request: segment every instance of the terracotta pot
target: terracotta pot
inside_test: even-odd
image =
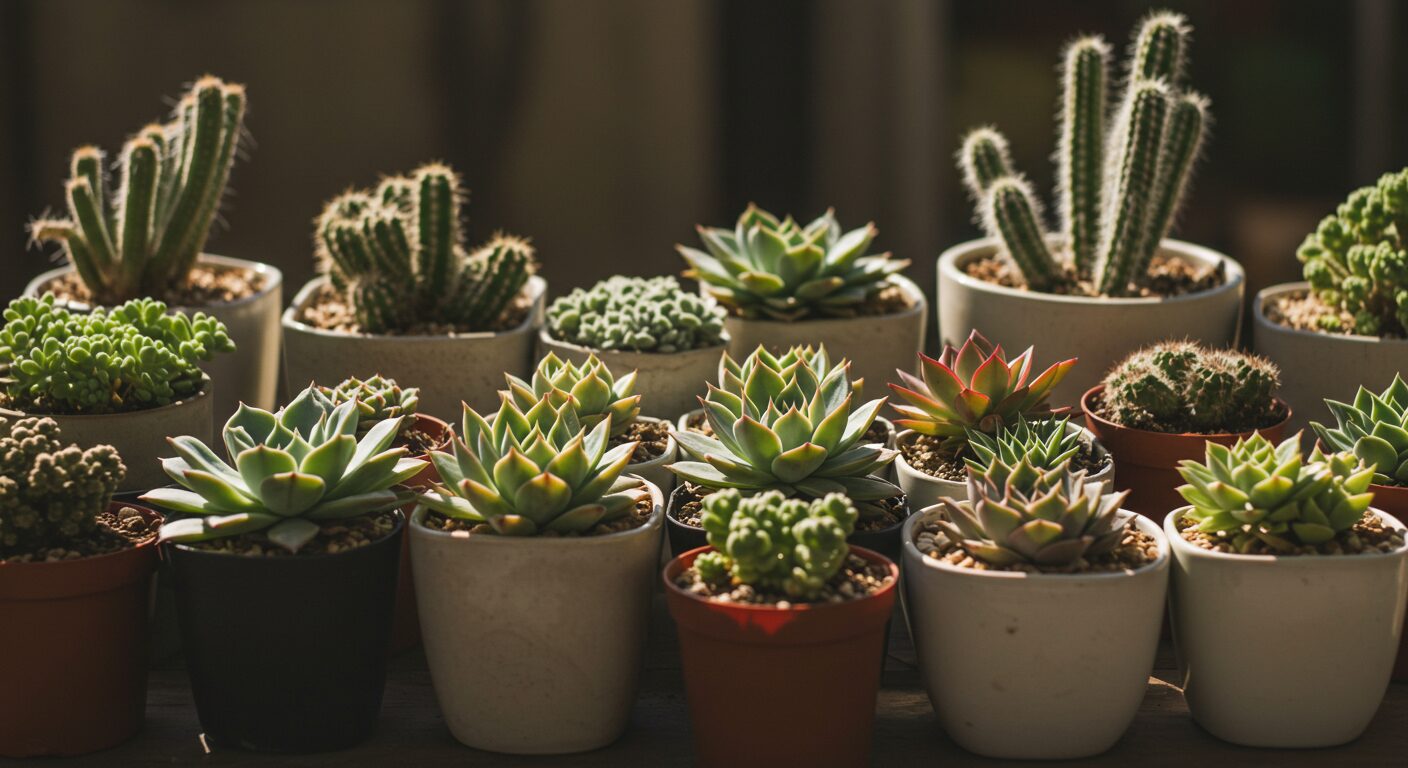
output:
[[[319,329],[298,321],[298,314],[327,280],[324,276],[313,279],[298,292],[282,319],[286,383],[290,391],[300,391],[310,380],[331,385],[353,375],[365,374],[368,361],[374,361],[377,372],[405,386],[420,387],[420,407],[427,412],[447,415],[460,414],[462,401],[481,411],[497,408],[499,390],[505,387],[504,372],[524,377],[531,375],[536,329],[541,325],[546,284],[542,277],[533,276],[525,288],[534,304],[521,325],[507,331],[430,336],[346,334]]]
[[[420,626],[416,603],[413,571],[410,561],[409,535],[401,538],[402,549],[398,569],[397,584],[390,642],[390,654],[396,655],[415,648],[420,642]],[[447,451],[454,434],[449,425],[442,420],[427,414],[417,414],[416,428],[432,437],[437,446],[431,450]],[[416,489],[426,489],[439,482],[439,476],[433,464],[429,462],[429,453],[413,457],[427,461],[426,467],[405,484]]]
[[[187,313],[199,311],[217,318],[227,326],[228,334],[238,347],[234,352],[220,355],[201,366],[218,385],[215,395],[214,412],[222,420],[234,412],[241,401],[271,411],[276,403],[280,346],[279,317],[282,306],[283,275],[280,270],[268,264],[202,253],[197,263],[244,270],[260,275],[263,281],[263,288],[254,295],[233,302],[193,307],[172,307]],[[53,280],[70,272],[73,268],[66,266],[42,273],[31,281],[25,289],[25,295],[39,296]],[[77,302],[66,302],[70,309],[86,311],[90,306]]]
[[[1408,520],[1408,487],[1379,485],[1375,484],[1369,488],[1374,495],[1374,506],[1379,509],[1400,520]],[[1392,676],[1394,682],[1408,682],[1408,632],[1404,632],[1400,640]],[[1404,613],[1408,613],[1407,607]]]
[[[895,603],[898,569],[893,562],[862,547],[851,551],[869,561],[885,564],[892,580],[876,594],[851,602],[778,608],[717,602],[682,591],[673,581],[708,547],[685,552],[667,565],[663,573],[667,604],[678,629],[682,667],[697,757],[701,766],[856,766],[869,764],[876,696],[879,686],[885,629]]]
[[[1081,399],[1086,424],[1115,459],[1115,487],[1131,491],[1123,506],[1159,522],[1170,511],[1185,503],[1177,490],[1184,482],[1177,471],[1180,461],[1187,459],[1203,461],[1207,442],[1231,446],[1238,440],[1258,432],[1274,443],[1282,440],[1291,414],[1284,401],[1276,400],[1285,409],[1286,417],[1273,426],[1237,433],[1195,434],[1160,433],[1120,426],[1100,416],[1094,407],[1095,399],[1104,390],[1101,384],[1087,391]]]
[[[1192,717],[1214,736],[1243,746],[1301,748],[1336,746],[1357,738],[1371,722],[1387,690],[1399,642],[1408,590],[1408,545],[1384,554],[1290,556],[1240,555],[1211,551],[1187,542],[1176,529],[1176,520],[1189,509],[1184,506],[1167,516],[1163,524],[1175,557],[1171,595],[1171,616],[1186,700]],[[1389,526],[1403,529],[1401,522],[1375,509]]]
[[[592,349],[552,338],[546,327],[538,333],[538,358],[551,351],[561,358],[577,363],[584,362],[593,352],[618,377],[633,370],[638,372],[636,390],[641,396],[641,407],[649,413],[674,414],[697,407],[697,398],[706,391],[705,383],[716,379],[720,360],[728,340],[726,333],[723,345],[673,353],[658,353]]]
[[[1214,347],[1229,347],[1238,341],[1245,273],[1236,261],[1209,248],[1171,239],[1162,241],[1161,251],[1205,268],[1225,264],[1226,282],[1204,292],[1169,298],[1118,298],[1057,295],[1001,286],[969,276],[963,267],[974,260],[994,254],[999,245],[994,239],[979,239],[955,245],[938,259],[938,300],[940,341],[958,347],[974,329],[1014,353],[1034,346],[1038,366],[1075,356],[1080,361],[1052,391],[1051,402],[1055,405],[1073,405],[1083,391],[1099,383],[1107,370],[1131,351],[1171,337],[1195,339]]]
[[[0,727],[0,756],[12,758],[77,755],[105,749],[126,741],[142,727],[145,709],[148,606],[151,578],[158,564],[157,550],[154,541],[108,555],[49,563],[0,563]],[[134,507],[153,520],[161,519],[156,512],[136,505],[114,503],[108,508]]]
[[[1341,334],[1320,333],[1287,328],[1266,318],[1265,308],[1271,302],[1289,294],[1305,294],[1309,284],[1301,282],[1273,286],[1258,292],[1253,304],[1253,349],[1279,366],[1283,374],[1279,394],[1295,412],[1288,427],[1292,431],[1305,429],[1311,420],[1325,422],[1333,419],[1324,402],[1325,398],[1351,403],[1360,384],[1377,393],[1387,388],[1397,373],[1408,372],[1408,340]]]

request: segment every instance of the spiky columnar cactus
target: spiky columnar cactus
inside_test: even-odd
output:
[[[105,444],[84,449],[64,442],[57,423],[48,418],[26,418],[10,423],[0,417],[0,558],[57,546],[94,530],[97,516],[106,508],[113,494],[125,475],[125,468],[115,449]]]
[[[1068,418],[1048,418],[1033,421],[1019,415],[1015,424],[1001,428],[995,435],[975,430],[968,430],[969,449],[973,455],[965,459],[969,469],[982,474],[997,460],[1012,466],[1025,459],[1040,471],[1052,470],[1070,461],[1081,450],[1081,431],[1070,429]]]
[[[109,305],[146,295],[161,296],[184,280],[204,246],[225,189],[241,135],[245,103],[245,88],[209,75],[198,80],[179,102],[170,123],[148,125],[124,145],[117,165],[122,177],[116,190],[105,189],[104,155],[98,147],[86,146],[74,151],[66,194],[68,219],[39,218],[29,225],[34,242],[59,242],[97,304]]]
[[[1408,385],[1398,373],[1387,390],[1378,395],[1361,386],[1352,405],[1327,399],[1326,403],[1337,421],[1334,429],[1316,422],[1310,423],[1322,442],[1332,450],[1351,452],[1366,464],[1375,467],[1374,482],[1386,485],[1408,486]]]
[[[746,584],[758,588],[779,590],[795,598],[813,599],[841,568],[850,550],[846,541],[858,518],[858,512],[846,496],[836,493],[809,501],[788,498],[777,490],[747,498],[731,488],[704,497],[701,521],[713,550],[698,556],[694,563],[702,580],[715,584]]]
[[[711,299],[684,291],[674,277],[645,278],[613,276],[585,290],[579,288],[553,301],[546,311],[549,332],[558,340],[600,350],[616,350],[667,354],[718,346],[723,343],[724,309]]]
[[[525,240],[501,234],[470,255],[463,248],[460,218],[461,203],[466,194],[455,171],[442,164],[427,164],[407,176],[385,178],[375,190],[351,190],[328,203],[318,221],[315,235],[319,266],[351,306],[361,329],[372,334],[402,331],[417,323],[447,325],[478,331],[489,330],[521,290],[535,269],[533,250]]]
[[[1063,58],[1062,106],[1058,158],[1058,192],[1063,236],[1070,249],[1074,265],[1079,273],[1089,274],[1095,262],[1099,240],[1102,179],[1104,172],[1102,160],[1105,131],[1107,83],[1110,47],[1102,38],[1082,37],[1068,45]]]
[[[419,388],[403,388],[393,379],[383,377],[379,374],[364,380],[352,376],[334,387],[319,387],[319,391],[335,405],[351,401],[355,402],[358,414],[357,436],[363,436],[379,422],[394,418],[402,418],[401,428],[403,432],[414,424],[419,401]]]
[[[1274,393],[1279,384],[1279,372],[1275,365],[1261,357],[1228,349],[1209,349],[1191,341],[1163,342],[1134,352],[1114,367],[1104,380],[1102,415],[1123,426],[1151,431],[1206,434],[1245,431],[1266,426],[1278,415]]]
[[[615,377],[606,365],[592,353],[581,365],[562,360],[550,351],[537,365],[529,382],[508,373],[504,373],[508,388],[500,394],[511,401],[525,413],[546,397],[555,408],[570,403],[583,427],[590,429],[600,422],[609,419],[612,424],[612,437],[624,434],[629,426],[640,414],[641,395],[633,393],[638,372],[634,371],[619,378]]]
[[[1303,275],[1321,302],[1351,315],[1352,324],[1344,324],[1337,315],[1329,314],[1319,318],[1320,328],[1333,332],[1351,332],[1364,335],[1408,335],[1408,169],[1381,176],[1376,185],[1355,190],[1335,213],[1322,220],[1314,233],[1309,234],[1298,250],[1297,257],[1303,264]]]
[[[1008,255],[1022,272],[1029,287],[1035,290],[1046,290],[1060,278],[1061,268],[1047,246],[1045,233],[1039,219],[1039,211],[1034,194],[1025,179],[1010,176],[995,180],[988,188],[984,201],[983,214],[984,225],[992,232],[996,232],[1006,246]]]
[[[167,313],[166,304],[150,299],[133,300],[111,309],[77,314],[55,304],[52,294],[41,298],[23,297],[12,301],[4,312],[5,325],[0,329],[0,386],[11,406],[30,413],[91,414],[147,409],[162,406],[199,392],[204,377],[198,364],[235,349],[222,322],[197,311],[192,317],[179,312]]]

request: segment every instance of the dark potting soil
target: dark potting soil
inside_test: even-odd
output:
[[[654,508],[653,500],[649,495],[637,502],[630,512],[622,517],[612,521],[600,523],[585,532],[564,534],[545,530],[534,535],[543,538],[566,537],[570,538],[598,536],[630,530],[644,526],[648,523]],[[449,517],[430,509],[424,518],[424,525],[430,529],[449,533],[456,536],[499,535],[489,524]]]
[[[1326,304],[1311,292],[1280,295],[1264,305],[1264,312],[1270,321],[1289,328],[1327,334],[1355,334],[1354,318],[1351,313]],[[1382,338],[1405,338],[1401,333],[1387,333]]]
[[[408,455],[414,457],[423,456],[432,451],[445,450],[448,446],[448,435],[437,438],[422,430],[413,427],[401,431],[394,442],[392,447],[405,447],[408,451]]]
[[[260,274],[244,268],[196,264],[191,270],[186,282],[169,289],[159,298],[170,306],[197,308],[235,302],[257,294],[264,288],[264,278]],[[57,299],[92,304],[94,297],[75,272],[63,274],[42,289],[54,294]]]
[[[324,284],[316,291],[308,302],[297,310],[296,319],[315,328],[347,334],[359,334],[363,333],[350,306],[339,292],[330,285]],[[489,328],[469,327],[449,324],[431,323],[417,323],[406,328],[384,334],[392,336],[436,336],[480,332],[499,332],[514,328],[522,324],[532,307],[532,302],[526,285]]]
[[[321,531],[295,554],[269,541],[264,531],[249,533],[206,541],[183,543],[186,547],[198,550],[256,557],[290,557],[331,554],[364,547],[381,540],[392,533],[396,527],[396,511],[389,511],[380,514],[321,523]]]
[[[1114,415],[1105,408],[1102,392],[1091,397],[1092,410],[1099,416],[1110,422],[1134,429],[1169,434],[1235,434],[1268,428],[1285,420],[1288,416],[1285,405],[1275,400],[1268,405],[1266,413],[1256,420],[1249,423],[1233,424],[1226,424],[1220,429],[1213,432],[1195,432],[1190,425],[1185,423],[1172,423],[1158,422],[1134,426],[1122,424]]]
[[[1256,540],[1248,550],[1239,554],[1288,556],[1377,554],[1391,552],[1403,547],[1405,541],[1403,529],[1389,527],[1377,514],[1368,513],[1351,527],[1325,543],[1314,546],[1303,545],[1288,551],[1275,549],[1262,540]],[[1203,533],[1194,529],[1195,523],[1181,516],[1176,524],[1182,537],[1190,543],[1208,550],[1227,553],[1237,553],[1225,533]]]
[[[908,463],[917,470],[933,477],[956,482],[967,482],[967,465],[964,459],[954,456],[940,448],[941,439],[926,435],[919,435],[899,445],[899,449]],[[1107,455],[1096,455],[1089,440],[1082,437],[1080,447],[1076,455],[1071,458],[1071,471],[1086,470],[1089,476],[1097,473],[1109,465],[1111,458]]]
[[[867,508],[861,510],[862,515],[857,521],[854,530],[860,532],[883,530],[894,526],[903,521],[907,501],[902,495],[893,498],[867,503]],[[676,521],[684,525],[695,528],[702,528],[702,499],[716,490],[685,482],[676,507],[671,514]]]
[[[106,508],[96,516],[97,528],[91,532],[67,542],[62,546],[44,548],[30,553],[16,554],[0,559],[4,563],[32,563],[65,561],[110,554],[135,547],[152,540],[159,532],[160,520],[150,520],[132,507],[119,507],[116,512]]]
[[[745,584],[716,584],[703,581],[695,568],[691,567],[681,572],[675,579],[675,585],[688,593],[722,603],[736,603],[754,605],[768,605],[785,610],[793,605],[841,603],[862,599],[875,594],[889,584],[892,575],[884,564],[871,562],[853,554],[848,556],[844,564],[815,597],[805,600],[776,589],[761,589]]]
[[[1214,268],[1200,268],[1180,258],[1157,254],[1152,259],[1146,279],[1130,297],[1169,297],[1201,292],[1221,285],[1226,282],[1225,268],[1221,262]],[[970,276],[990,283],[1021,290],[1028,290],[1021,272],[1009,260],[995,254],[971,260],[962,268]],[[1064,267],[1064,275],[1048,292],[1061,295],[1092,296],[1099,295],[1090,281],[1078,279],[1069,267]]]
[[[952,541],[939,525],[931,520],[917,526],[915,532],[915,546],[925,555],[958,567],[981,570],[1053,574],[1073,574],[1130,571],[1145,566],[1158,558],[1158,546],[1156,540],[1130,523],[1126,528],[1121,543],[1109,552],[1087,558],[1081,558],[1067,566],[1058,567],[1040,566],[1023,563],[1004,566],[996,566],[970,556],[961,546]]]
[[[889,436],[885,424],[875,421],[867,430],[860,442],[864,444],[876,443],[885,444]],[[705,414],[701,413],[693,413],[687,418],[686,425],[687,430],[710,436],[714,434]]]
[[[632,456],[631,463],[642,463],[658,458],[664,454],[668,448],[669,426],[662,422],[636,421],[630,422],[625,432],[620,435],[612,437],[608,447],[614,447],[633,441],[637,443]]]

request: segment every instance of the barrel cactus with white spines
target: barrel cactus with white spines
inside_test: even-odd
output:
[[[637,372],[633,371],[619,378],[615,377],[607,366],[593,354],[579,365],[548,352],[537,364],[529,382],[505,372],[508,389],[502,393],[521,411],[528,411],[546,397],[555,408],[570,403],[583,427],[590,429],[608,418],[612,424],[612,437],[624,434],[628,427],[640,414],[640,395],[634,393]]]
[[[569,294],[555,299],[546,309],[547,328],[554,339],[598,350],[641,352],[668,354],[718,346],[723,343],[724,309],[711,299],[683,290],[676,278],[668,276],[649,278],[614,276],[597,283],[589,289],[575,289]]]
[[[1143,348],[1128,355],[1107,374],[1101,396],[1101,415],[1122,426],[1156,432],[1207,434],[1241,432],[1268,426],[1284,414],[1274,395],[1281,379],[1277,367],[1262,357],[1232,349],[1212,349],[1190,341],[1169,341]]]
[[[1310,423],[1322,443],[1330,450],[1352,453],[1367,465],[1374,467],[1374,482],[1383,485],[1408,486],[1408,384],[1399,373],[1384,392],[1376,394],[1361,386],[1352,404],[1326,399],[1326,403],[1335,418],[1336,426],[1332,428],[1317,422]]]
[[[842,567],[850,550],[847,539],[853,532],[859,513],[843,494],[831,494],[813,500],[791,499],[778,490],[747,497],[730,488],[703,498],[701,522],[713,550],[699,555],[693,563],[703,581],[717,585],[745,584],[761,589],[776,589],[794,598],[813,599]]]

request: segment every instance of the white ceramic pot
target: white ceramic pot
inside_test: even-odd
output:
[[[213,406],[214,415],[222,420],[233,414],[241,401],[271,411],[276,405],[280,346],[279,317],[282,306],[283,275],[279,269],[264,263],[202,253],[198,260],[202,264],[247,270],[261,276],[264,285],[258,294],[233,302],[199,307],[172,307],[188,314],[198,311],[212,316],[224,323],[237,348],[234,352],[219,355],[201,367],[217,384]],[[25,295],[38,296],[52,280],[71,271],[71,267],[67,266],[42,273],[31,281],[25,289]],[[76,310],[87,310],[89,305],[69,301],[68,306]]]
[[[1408,546],[1387,554],[1281,557],[1219,553],[1190,544],[1179,534],[1175,523],[1189,508],[1183,507],[1168,515],[1163,523],[1175,557],[1171,590],[1171,620],[1183,678],[1184,695],[1193,718],[1214,736],[1239,745],[1265,747],[1329,747],[1358,738],[1371,721],[1388,687],[1408,599]],[[1400,521],[1374,509],[1389,525],[1402,528]]]
[[[845,358],[851,359],[851,377],[864,379],[864,396],[869,399],[888,395],[885,383],[897,379],[895,369],[916,370],[919,352],[923,350],[927,316],[927,299],[914,282],[901,275],[893,275],[890,279],[901,287],[912,300],[912,306],[907,310],[889,315],[848,318],[811,319],[794,322],[746,319],[728,315],[723,326],[730,337],[729,352],[736,360],[745,357],[761,344],[773,352],[781,352],[794,345],[824,345],[833,361]],[[702,380],[699,394],[704,393]]]
[[[541,358],[549,351],[575,363],[584,362],[593,352],[618,377],[634,370],[638,372],[636,392],[641,395],[642,408],[654,413],[674,414],[698,407],[698,398],[706,392],[706,383],[717,379],[719,363],[725,349],[723,345],[675,353],[656,353],[593,349],[553,339],[545,327],[539,331],[537,357]]]
[[[564,538],[451,535],[424,527],[424,509],[414,512],[410,528],[412,560],[425,651],[439,706],[451,732],[461,742],[478,749],[519,754],[560,754],[595,749],[618,739],[629,722],[644,654],[651,596],[657,577],[664,503],[658,487],[650,486],[655,508],[648,525],[628,531],[596,537]]]
[[[521,325],[503,332],[427,336],[346,334],[318,329],[296,319],[300,311],[323,285],[325,277],[314,278],[299,291],[290,308],[283,313],[285,380],[290,392],[300,391],[311,381],[331,386],[351,376],[366,377],[377,374],[396,380],[402,386],[420,388],[420,410],[450,421],[457,420],[462,411],[462,400],[481,412],[498,409],[498,391],[505,387],[504,372],[527,378],[532,373],[535,330],[541,325],[546,282],[536,275],[529,280],[526,288],[534,303]]]
[[[944,732],[965,749],[985,756],[1012,759],[1065,759],[1097,755],[1115,744],[1131,723],[1143,699],[1159,641],[1169,566],[1169,545],[1155,523],[1135,515],[1136,526],[1159,541],[1160,555],[1154,562],[1132,572],[1070,575],[971,570],[926,557],[912,543],[919,525],[939,514],[932,508],[909,517],[902,534],[905,607],[921,673]]]
[[[944,344],[960,345],[974,329],[1014,354],[1035,347],[1035,371],[1064,358],[1079,357],[1079,362],[1054,389],[1050,401],[1055,405],[1076,405],[1084,392],[1100,382],[1111,367],[1129,353],[1141,347],[1170,338],[1190,338],[1217,347],[1233,346],[1238,340],[1244,282],[1243,268],[1234,260],[1213,250],[1176,240],[1163,240],[1161,251],[1205,268],[1224,262],[1227,279],[1222,285],[1204,292],[1165,299],[1063,296],[1005,287],[971,277],[963,270],[966,264],[996,252],[997,242],[989,238],[958,244],[941,255],[938,262],[939,337]]]
[[[1291,294],[1305,294],[1309,284],[1301,282],[1273,286],[1262,290],[1255,296],[1253,308],[1253,350],[1269,359],[1283,371],[1279,394],[1292,408],[1292,417],[1287,429],[1292,432],[1307,428],[1311,421],[1333,424],[1333,417],[1324,404],[1325,398],[1351,403],[1360,385],[1378,393],[1388,388],[1397,372],[1408,375],[1408,340],[1352,335],[1320,333],[1289,328],[1267,319],[1265,307],[1269,301]]]

